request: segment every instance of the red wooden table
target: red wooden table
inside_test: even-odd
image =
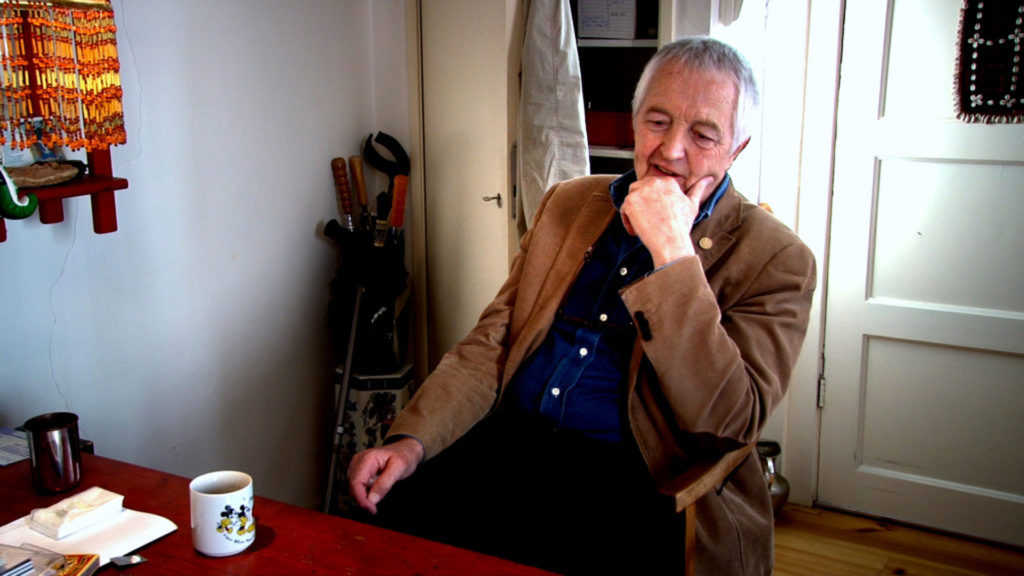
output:
[[[549,573],[535,568],[403,534],[257,496],[254,507],[258,527],[254,544],[244,552],[228,558],[209,558],[194,552],[191,541],[188,478],[89,454],[83,454],[82,489],[95,485],[123,495],[126,508],[164,516],[179,526],[176,531],[138,550],[149,561],[123,570],[108,565],[101,569],[100,574],[141,576],[152,575],[307,575],[320,574],[343,575],[402,575],[425,574],[463,575],[536,575]],[[33,509],[52,505],[70,494],[46,496],[36,494],[31,486],[29,462],[24,461],[0,468],[0,526],[26,515]]]

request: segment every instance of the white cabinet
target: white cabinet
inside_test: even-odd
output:
[[[414,167],[413,181],[419,176],[423,190],[411,205],[413,222],[420,227],[412,248],[412,271],[416,295],[416,370],[419,377],[474,326],[481,311],[491,301],[507,275],[510,262],[510,239],[516,235],[512,209],[512,146],[516,135],[519,55],[522,38],[522,0],[449,0],[410,3],[410,9],[419,11],[410,20],[411,33],[417,33],[419,50],[410,63],[420,92],[412,124],[420,130],[422,165]],[[484,200],[500,195],[502,200]]]

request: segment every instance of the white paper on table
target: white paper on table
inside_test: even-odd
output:
[[[0,427],[0,466],[5,466],[9,464],[23,460],[28,459],[30,455],[28,449],[26,433],[15,429]]]
[[[98,554],[100,558],[100,566],[107,564],[112,557],[122,556],[134,551],[151,542],[176,530],[177,526],[172,521],[157,515],[131,510],[127,508],[107,519],[59,540],[54,539],[32,529],[28,523],[29,515],[0,527],[0,544],[18,546],[28,543],[62,554],[76,554],[89,553]]]

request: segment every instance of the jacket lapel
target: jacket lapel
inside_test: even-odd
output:
[[[703,270],[707,271],[728,249],[736,241],[731,232],[741,224],[741,218],[742,198],[730,183],[725,193],[719,201],[710,217],[696,225],[691,232],[691,239],[697,254],[701,261]]]
[[[540,345],[553,322],[558,309],[584,263],[584,255],[602,234],[609,224],[618,214],[605,185],[593,192],[568,227],[564,242],[550,261],[542,256],[534,259],[528,258],[523,271],[524,275],[546,271],[547,275],[538,293],[530,295],[520,294],[515,306],[527,306],[531,313],[512,344],[502,383],[507,384],[521,362]]]

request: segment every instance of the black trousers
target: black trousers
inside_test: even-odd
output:
[[[482,422],[447,450],[422,464],[411,477],[398,483],[381,503],[375,523],[392,529],[567,574],[680,574],[683,554],[683,520],[673,512],[671,501],[657,492],[637,448],[631,443],[607,443],[569,432],[558,431],[530,417],[502,412]]]

